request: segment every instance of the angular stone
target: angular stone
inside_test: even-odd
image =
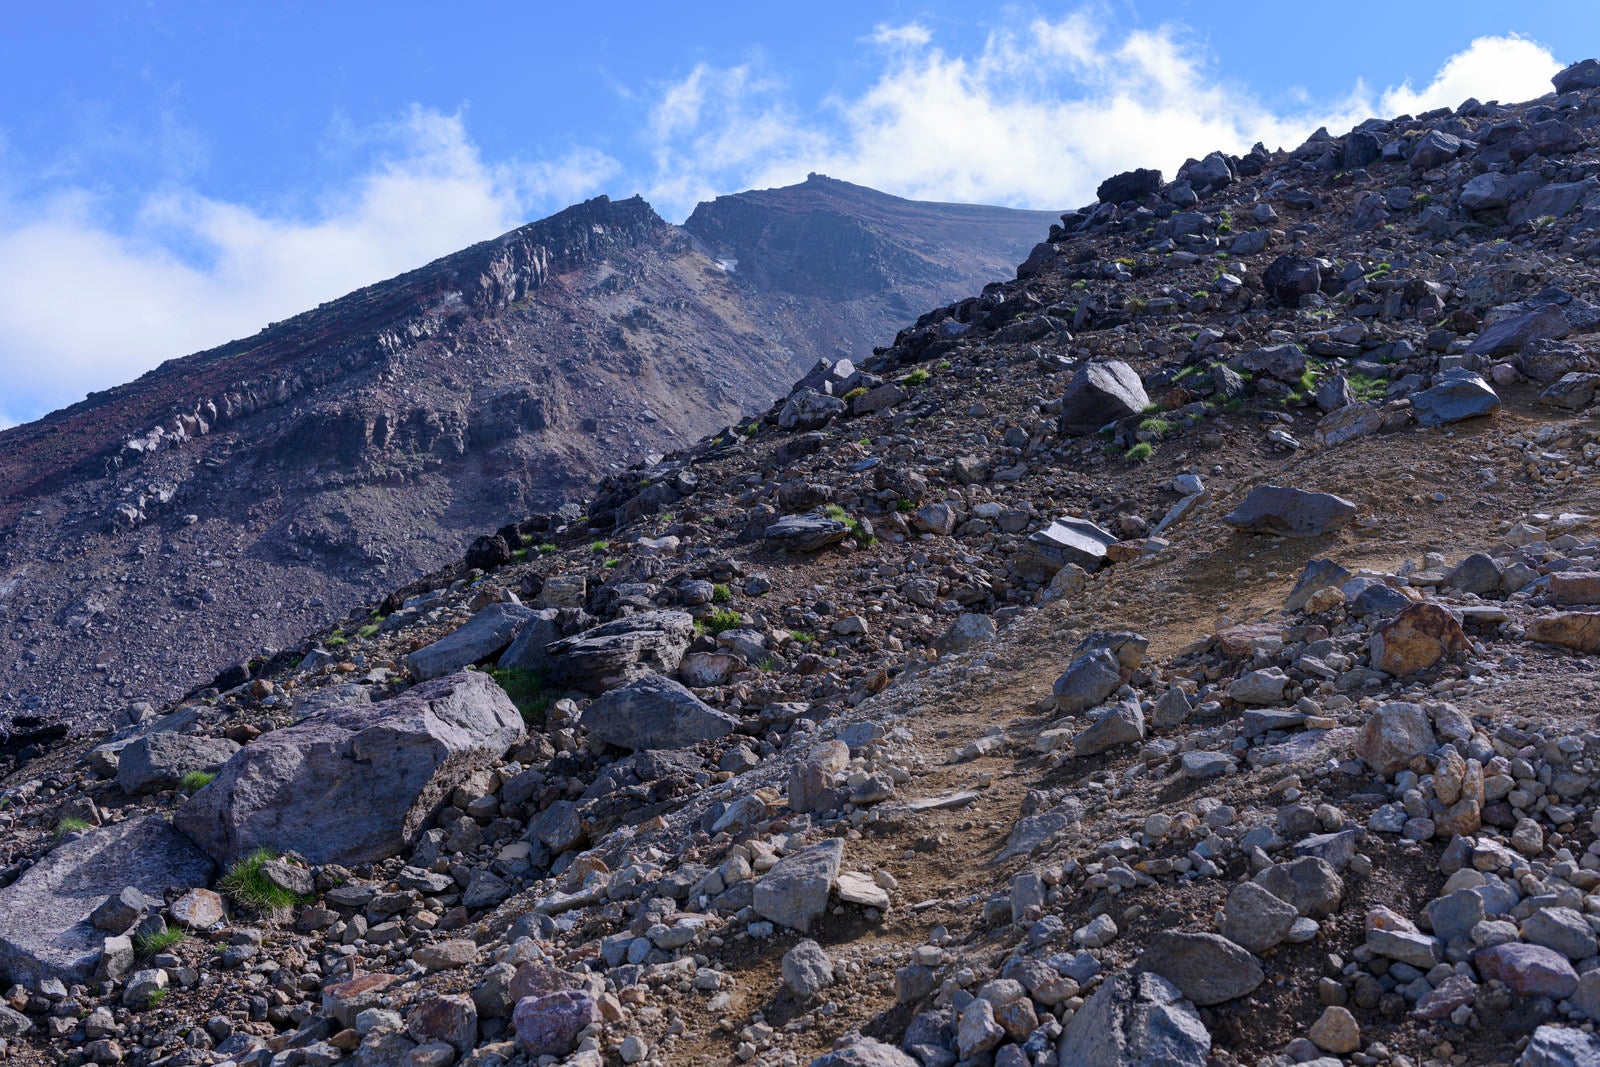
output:
[[[1565,605],[1591,605],[1600,604],[1600,572],[1574,572],[1557,572],[1549,575],[1549,589],[1551,597],[1555,602]]]
[[[1288,307],[1299,307],[1300,297],[1320,291],[1322,283],[1320,264],[1314,259],[1291,255],[1283,255],[1274,260],[1262,274],[1263,286],[1272,297],[1281,304]]]
[[[1352,575],[1349,570],[1331,559],[1311,559],[1305,566],[1285,602],[1284,610],[1290,612],[1302,611],[1313,594],[1325,588],[1342,586]]]
[[[1430,388],[1412,395],[1412,406],[1420,426],[1435,427],[1495,413],[1501,406],[1500,398],[1493,388],[1479,375],[1463,372],[1452,375]]]
[[[784,982],[799,1001],[803,1003],[814,998],[834,982],[835,974],[832,960],[815,940],[806,939],[799,942],[784,955],[781,962],[781,970]]]
[[[1076,657],[1054,683],[1052,689],[1052,708],[1056,713],[1074,714],[1104,702],[1122,683],[1121,666],[1116,656],[1107,649],[1093,649]]]
[[[405,663],[413,677],[422,680],[438,678],[486,660],[500,652],[512,643],[520,628],[536,616],[534,610],[519,604],[495,602],[481,609],[459,628],[442,638],[406,656]]]
[[[1288,678],[1281,669],[1274,667],[1247,672],[1228,686],[1228,696],[1240,704],[1267,705],[1281,702]]]
[[[1565,338],[1571,331],[1571,325],[1557,304],[1546,304],[1534,310],[1506,319],[1485,328],[1467,348],[1469,354],[1494,357],[1513,354],[1534,340]]]
[[[167,891],[208,884],[215,870],[213,863],[162,818],[153,815],[133,818],[89,832],[46,853],[15,882],[0,891],[0,972],[10,981],[33,985],[50,977],[69,982],[88,982],[106,939],[90,918],[111,894],[119,894],[130,885],[154,900],[163,899]]]
[[[479,950],[477,944],[470,939],[460,938],[419,946],[412,954],[413,961],[429,972],[459,968],[470,964],[477,958]]]
[[[992,1003],[984,999],[976,997],[961,1013],[957,1027],[957,1053],[964,1061],[995,1049],[1005,1037],[1005,1031],[995,1021]]]
[[[114,935],[127,932],[148,912],[159,909],[160,902],[149,898],[136,887],[129,886],[110,896],[90,914],[90,921],[95,928]]]
[[[1366,946],[1374,953],[1408,964],[1421,970],[1427,970],[1441,962],[1444,956],[1442,943],[1439,939],[1413,930],[1384,928],[1380,927],[1367,930]]]
[[[1301,537],[1317,537],[1336,530],[1352,522],[1357,510],[1355,504],[1341,497],[1326,493],[1314,493],[1286,487],[1268,485],[1254,488],[1234,511],[1223,517],[1225,523],[1241,531]]]
[[[1070,564],[1092,573],[1107,564],[1107,548],[1119,540],[1115,535],[1088,520],[1070,516],[1054,520],[1049,526],[1030,534],[1014,561],[1014,565],[1021,576],[1030,581],[1047,581]]]
[[[1159,191],[1162,181],[1161,170],[1141,168],[1119,173],[1106,179],[1098,186],[1096,195],[1099,202],[1119,205],[1131,200],[1141,200],[1154,195]]]
[[[1420,704],[1393,702],[1379,707],[1363,726],[1355,746],[1355,753],[1378,773],[1389,776],[1407,767],[1415,757],[1432,751],[1437,742],[1430,720]]]
[[[452,1047],[458,1055],[467,1055],[478,1042],[478,1010],[471,997],[461,994],[443,994],[426,997],[413,1008],[407,1020],[407,1033],[414,1040],[422,1044],[439,1040]]]
[[[1418,1001],[1413,1013],[1418,1018],[1436,1020],[1447,1018],[1458,1008],[1475,1000],[1479,989],[1478,983],[1468,975],[1456,974],[1447,978]]]
[[[761,537],[772,547],[797,552],[814,552],[831,545],[844,541],[850,534],[850,528],[844,522],[816,515],[793,515],[782,517],[767,527]]]
[[[174,921],[183,928],[192,931],[209,929],[226,919],[226,911],[223,899],[220,895],[210,889],[196,888],[185,893],[172,904],[170,912]]]
[[[1093,434],[1108,423],[1140,413],[1150,402],[1137,372],[1128,364],[1118,361],[1087,363],[1079,367],[1063,394],[1059,423],[1060,432],[1067,435]]]
[[[814,921],[826,912],[830,894],[837,879],[844,848],[844,840],[833,838],[808,847],[784,857],[755,883],[752,902],[755,911],[764,918],[780,925],[807,932]]]
[[[923,1067],[918,1061],[900,1050],[871,1038],[863,1038],[844,1048],[829,1052],[812,1060],[809,1067]]]
[[[1412,170],[1426,170],[1436,168],[1453,159],[1463,151],[1464,143],[1460,138],[1439,130],[1431,130],[1414,145],[1409,162]]]
[[[1535,1030],[1523,1054],[1516,1062],[1515,1067],[1600,1067],[1600,1036],[1574,1028],[1545,1023]]]
[[[1470,649],[1470,644],[1460,624],[1450,612],[1431,602],[1412,603],[1374,630],[1371,642],[1371,667],[1399,677],[1430,669],[1446,657],[1463,654]]]
[[[116,778],[118,787],[130,795],[139,795],[177,788],[185,775],[195,771],[214,771],[229,759],[241,746],[228,739],[162,732],[137,738],[121,749]]]
[[[1293,906],[1253,881],[1234,885],[1226,901],[1221,932],[1224,937],[1258,955],[1265,952],[1285,939],[1299,914]]]
[[[692,615],[678,611],[647,611],[623,617],[545,646],[550,659],[549,674],[554,683],[593,693],[599,693],[654,674],[670,675],[676,671],[695,634]]]
[[[809,389],[801,389],[792,394],[779,413],[779,425],[782,429],[801,432],[821,429],[845,411],[846,404],[841,399]]]
[[[888,891],[878,885],[870,875],[859,872],[842,872],[837,876],[836,889],[840,902],[866,908],[874,908],[884,912],[892,903]]]
[[[1559,999],[1567,997],[1577,988],[1578,976],[1567,958],[1554,950],[1542,946],[1515,942],[1510,942],[1483,949],[1474,954],[1473,963],[1484,980],[1499,980],[1515,993],[1526,995],[1542,995]]]
[[[173,823],[225,866],[262,848],[297,852],[313,864],[373,862],[414,843],[426,822],[473,771],[490,766],[527,733],[521,717],[503,690],[484,673],[465,672],[419,685],[387,701],[327,710],[298,724],[262,735],[228,761],[211,787],[198,791],[178,809]]]
[[[1567,410],[1580,410],[1591,405],[1600,389],[1600,374],[1577,371],[1572,371],[1564,374],[1540,393],[1539,401],[1546,405]]]
[[[1552,76],[1551,81],[1557,93],[1576,92],[1600,87],[1600,62],[1593,58],[1589,58],[1574,63]]]
[[[1319,1049],[1342,1056],[1358,1051],[1361,1046],[1359,1025],[1349,1010],[1341,1006],[1328,1006],[1307,1033],[1310,1039]]]
[[[1137,743],[1143,740],[1145,735],[1145,719],[1139,704],[1136,700],[1118,701],[1111,710],[1074,738],[1073,747],[1074,754],[1079,757],[1096,755],[1122,745]]]
[[[499,657],[497,665],[503,668],[548,672],[554,663],[547,646],[563,638],[559,624],[560,610],[555,608],[532,609],[532,614],[524,620],[511,643]]]
[[[513,1025],[518,1046],[530,1055],[564,1057],[574,1050],[582,1032],[590,1026],[601,1022],[603,1018],[596,1000],[586,992],[567,990],[519,1000],[513,1014]]]
[[[1563,907],[1548,907],[1537,910],[1522,921],[1521,932],[1526,941],[1554,950],[1571,960],[1583,960],[1595,956],[1600,950],[1595,934],[1581,913],[1571,908]]]
[[[1134,974],[1117,974],[1102,983],[1080,1010],[1066,1023],[1057,1047],[1057,1064],[1061,1067],[1205,1067],[1210,1058],[1211,1036],[1192,1006],[1172,983],[1153,973]]]
[[[607,692],[583,711],[580,722],[590,735],[606,743],[633,750],[686,748],[702,741],[725,737],[740,725],[737,718],[709,707],[676,681],[657,675],[649,675]]]
[[[1198,1006],[1209,1006],[1245,995],[1261,984],[1266,976],[1259,963],[1246,949],[1218,934],[1162,930],[1151,938],[1139,960],[1138,970],[1154,972],[1167,980]]]
[[[1478,552],[1470,555],[1448,573],[1445,585],[1483,597],[1499,593],[1501,586],[1501,569],[1494,559],[1486,553]]]
[[[1334,867],[1324,860],[1314,856],[1305,856],[1288,862],[1275,864],[1258,873],[1253,881],[1294,908],[1297,914],[1315,919],[1327,918],[1337,910],[1342,899],[1344,884]]]
[[[323,1014],[332,1017],[343,1027],[353,1027],[357,1015],[368,1009],[385,1007],[392,1000],[388,990],[403,979],[397,975],[378,973],[359,974],[339,982],[324,986],[321,992],[321,1009]]]
[[[1527,640],[1564,646],[1586,653],[1600,652],[1600,613],[1568,612],[1529,620],[1524,631]]]
[[[994,621],[990,616],[976,613],[962,613],[934,643],[934,648],[943,653],[964,651],[985,646],[993,642],[997,633]]]

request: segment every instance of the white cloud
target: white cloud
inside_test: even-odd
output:
[[[514,227],[526,220],[528,207],[554,208],[593,193],[618,169],[614,160],[590,148],[527,167],[486,162],[469,139],[460,118],[417,109],[380,134],[392,147],[361,179],[328,195],[311,220],[278,218],[181,188],[147,198],[131,230],[116,229],[101,218],[94,196],[72,189],[42,204],[0,203],[0,366],[6,367],[5,414],[28,419],[80,397],[85,391],[129,380],[163,360],[254,333],[262,326]],[[174,249],[199,250],[199,256],[181,258]]]
[[[1449,58],[1429,85],[1420,91],[1413,90],[1409,82],[1384,93],[1379,113],[1386,115],[1415,114],[1442,107],[1453,108],[1470,98],[1514,102],[1538,97],[1553,90],[1549,79],[1563,67],[1546,48],[1532,41],[1515,35],[1502,37],[1488,36],[1477,38],[1463,51]]]
[[[1103,177],[1136,166],[1158,166],[1171,175],[1185,158],[1218,149],[1241,152],[1258,140],[1270,147],[1293,147],[1320,124],[1339,132],[1372,115],[1422,110],[1468,98],[1515,100],[1541,95],[1558,64],[1544,47],[1519,37],[1484,37],[1447,61],[1421,93],[1404,84],[1374,98],[1358,80],[1344,99],[1273,107],[1213,72],[1205,52],[1177,25],[1107,37],[1098,18],[1086,10],[993,32],[973,54],[948,53],[920,23],[878,27],[868,40],[882,50],[883,68],[878,79],[856,96],[826,99],[813,116],[804,116],[780,85],[745,66],[720,69],[701,64],[687,78],[663,91],[652,129],[656,174],[648,196],[665,215],[678,218],[711,193],[792,183],[813,170],[907,196],[1052,208],[1083,204]]]

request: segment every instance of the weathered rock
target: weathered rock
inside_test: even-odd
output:
[[[1552,76],[1551,80],[1558,94],[1600,88],[1600,63],[1592,57],[1572,64]]]
[[[1501,571],[1494,559],[1486,553],[1472,553],[1447,574],[1446,585],[1480,596],[1492,595],[1501,589]]]
[[[1392,619],[1375,628],[1371,643],[1371,664],[1374,669],[1398,676],[1408,675],[1433,667],[1446,657],[1463,654],[1471,647],[1460,624],[1450,612],[1432,602],[1420,602],[1409,605]]]
[[[835,838],[810,846],[783,858],[755,883],[752,903],[755,911],[764,918],[783,926],[807,932],[812,922],[825,913],[829,897],[837,877],[844,850],[844,841]]]
[[[850,528],[846,523],[818,515],[791,515],[782,517],[768,526],[762,536],[771,547],[798,552],[813,552],[845,540],[850,534]]]
[[[1053,521],[1049,526],[1030,534],[1014,562],[1016,569],[1026,580],[1047,581],[1068,565],[1093,573],[1107,562],[1107,548],[1119,540],[1115,535],[1088,520],[1074,517],[1065,517]]]
[[[1100,183],[1096,193],[1097,199],[1104,203],[1121,204],[1131,200],[1140,200],[1154,195],[1159,191],[1162,181],[1161,170],[1140,168],[1113,175]]]
[[[1425,170],[1439,167],[1453,159],[1463,151],[1464,143],[1461,139],[1440,130],[1430,130],[1414,146],[1409,162],[1413,170]]]
[[[871,1038],[863,1038],[845,1048],[832,1051],[812,1060],[809,1067],[921,1067],[918,1061],[900,1050]]]
[[[1577,988],[1578,976],[1567,958],[1554,950],[1542,946],[1515,942],[1510,942],[1483,949],[1474,954],[1473,963],[1485,980],[1499,980],[1515,993],[1526,995],[1542,995],[1560,999],[1568,996]]]
[[[1284,610],[1291,612],[1303,610],[1307,602],[1313,594],[1324,588],[1342,586],[1351,576],[1351,571],[1332,560],[1323,558],[1310,560],[1305,566],[1285,602]]]
[[[1235,885],[1227,897],[1221,933],[1225,937],[1259,956],[1285,939],[1299,914],[1295,907],[1254,882]]]
[[[160,901],[152,899],[135,887],[128,886],[106,898],[90,915],[91,924],[97,929],[114,935],[127,932],[146,914],[160,908]]]
[[[1320,265],[1316,260],[1292,255],[1282,255],[1267,267],[1262,276],[1263,285],[1269,294],[1280,303],[1288,307],[1297,307],[1301,297],[1319,291],[1322,283]]]
[[[805,759],[797,762],[791,767],[787,785],[787,798],[791,810],[802,813],[830,810],[843,802],[843,792],[838,788],[840,775],[849,763],[849,748],[841,741],[833,740],[814,745]]]
[[[724,737],[737,728],[739,720],[730,715],[710,708],[677,682],[658,675],[649,675],[607,692],[585,710],[580,720],[583,727],[593,736],[607,743],[634,750],[684,748],[701,741]]]
[[[1307,492],[1291,488],[1267,485],[1254,488],[1234,511],[1223,517],[1224,522],[1240,531],[1303,537],[1316,537],[1339,529],[1353,520],[1357,510],[1354,503],[1332,494]]]
[[[567,990],[536,997],[527,997],[517,1003],[512,1017],[518,1046],[530,1055],[563,1057],[574,1050],[584,1029],[603,1020],[596,1000],[586,992]]]
[[[1438,742],[1427,714],[1419,704],[1395,702],[1380,706],[1363,725],[1355,747],[1355,753],[1378,773],[1389,776],[1407,767],[1413,759],[1432,750]]]
[[[440,994],[426,997],[413,1008],[407,1020],[407,1033],[414,1040],[423,1044],[434,1041],[441,1041],[453,1048],[457,1055],[466,1055],[476,1046],[478,1037],[478,1010],[472,999],[464,994]]]
[[[1359,1025],[1348,1009],[1337,1005],[1327,1007],[1307,1033],[1310,1039],[1319,1049],[1342,1056],[1359,1050],[1361,1043]]]
[[[1307,368],[1307,356],[1299,346],[1291,343],[1283,343],[1252,350],[1239,357],[1237,366],[1254,375],[1264,375],[1288,383],[1297,384]]]
[[[1342,900],[1344,885],[1336,870],[1324,860],[1310,855],[1284,863],[1276,864],[1261,871],[1253,878],[1254,882],[1292,906],[1298,914],[1315,919],[1323,919],[1334,913]]]
[[[975,998],[962,1010],[957,1024],[956,1047],[958,1054],[964,1061],[995,1049],[1005,1037],[1005,1030],[996,1023],[992,1003],[982,998]]]
[[[832,960],[815,940],[806,939],[799,942],[784,955],[781,964],[783,980],[797,999],[803,1003],[816,997],[824,989],[833,984],[835,976]]]
[[[1539,401],[1546,405],[1567,410],[1578,410],[1591,406],[1600,387],[1600,374],[1577,371],[1572,371],[1564,374],[1540,393]]]
[[[493,657],[512,643],[520,628],[535,617],[534,610],[519,604],[496,602],[481,609],[459,628],[442,638],[406,656],[405,663],[412,675],[419,680],[438,678]]]
[[[1507,175],[1491,172],[1472,177],[1463,187],[1458,199],[1459,206],[1466,212],[1479,213],[1505,208],[1509,202],[1511,194],[1511,181]]]
[[[993,619],[987,615],[975,613],[962,613],[934,643],[934,647],[941,652],[956,652],[982,647],[994,641],[997,633]]]
[[[313,864],[370,862],[391,855],[415,841],[426,822],[470,772],[490,765],[526,734],[522,718],[502,689],[485,674],[465,672],[419,685],[385,702],[331,709],[295,725],[266,733],[235,755],[221,770],[213,785],[196,793],[178,809],[173,823],[225,866],[259,849],[296,851]]]
[[[593,693],[599,693],[654,674],[670,675],[676,671],[694,635],[693,617],[684,611],[648,611],[624,617],[595,627],[547,646],[551,681]]]
[[[1068,385],[1062,398],[1059,422],[1060,432],[1069,435],[1093,433],[1109,423],[1141,412],[1150,402],[1137,372],[1127,364],[1119,361],[1090,362],[1081,366]]]
[[[1128,700],[1113,704],[1108,712],[1073,739],[1073,753],[1080,757],[1096,755],[1118,746],[1143,741],[1145,734],[1145,720],[1138,701]]]
[[[1515,1062],[1515,1067],[1600,1067],[1600,1036],[1574,1028],[1545,1023],[1536,1029],[1521,1057]]]
[[[1058,1067],[1203,1067],[1210,1061],[1211,1036],[1192,1006],[1172,983],[1154,973],[1133,974],[1118,974],[1105,981],[1065,1026],[1057,1047]]]
[[[1054,683],[1052,689],[1052,709],[1060,714],[1075,714],[1102,702],[1122,684],[1120,661],[1111,651],[1104,649],[1093,649],[1076,657]]]
[[[1476,417],[1492,414],[1501,407],[1500,398],[1493,388],[1479,375],[1459,371],[1430,388],[1413,395],[1411,401],[1419,425],[1430,427],[1445,425]]]
[[[547,647],[562,638],[559,622],[560,610],[553,608],[534,609],[518,630],[515,637],[496,662],[502,668],[549,672],[553,662]]]
[[[118,787],[130,795],[139,795],[177,788],[186,774],[197,771],[213,772],[229,759],[241,746],[228,739],[164,732],[158,732],[137,738],[121,749],[116,778]]]
[[[1238,703],[1256,705],[1269,705],[1281,702],[1289,677],[1279,668],[1273,667],[1247,672],[1228,686],[1228,696]]]
[[[1557,304],[1546,304],[1532,311],[1505,319],[1485,328],[1466,350],[1471,354],[1491,357],[1512,354],[1531,342],[1544,339],[1560,339],[1572,332],[1570,323]]]
[[[1218,934],[1164,930],[1152,936],[1139,961],[1138,970],[1152,972],[1166,979],[1198,1006],[1208,1006],[1243,996],[1261,984],[1266,976],[1259,963],[1247,950]]]
[[[398,975],[379,973],[359,973],[350,978],[323,986],[321,993],[321,1009],[323,1014],[333,1018],[343,1027],[353,1027],[357,1015],[368,1009],[385,1007],[391,1000],[390,988],[402,980]]]
[[[1564,646],[1588,653],[1600,652],[1600,613],[1568,612],[1532,619],[1526,624],[1525,633],[1528,640]]]
[[[173,919],[179,926],[192,931],[208,929],[225,920],[226,910],[223,898],[217,893],[208,889],[196,888],[188,891],[174,901],[169,910]]]
[[[800,389],[790,396],[779,413],[779,426],[784,429],[800,432],[820,429],[844,412],[846,405],[841,399],[809,389]]]
[[[207,884],[215,870],[211,861],[159,816],[144,816],[96,829],[47,853],[11,885],[0,890],[0,972],[13,982],[33,984],[50,977],[67,982],[86,982],[92,975],[106,936],[94,927],[90,917],[109,895],[118,894],[131,885],[147,897],[160,901],[167,891]]]
[[[1536,911],[1524,920],[1521,927],[1522,936],[1530,943],[1552,949],[1572,960],[1583,960],[1595,956],[1600,950],[1595,934],[1581,913],[1571,908],[1563,907],[1546,907]]]

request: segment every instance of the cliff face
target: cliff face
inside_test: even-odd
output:
[[[134,700],[167,698],[246,655],[340,615],[350,604],[452,559],[481,527],[581,499],[604,475],[655,451],[678,446],[769,402],[820,357],[863,356],[892,338],[914,309],[970,291],[1005,273],[1047,225],[1046,214],[919,204],[816,178],[800,186],[725,198],[701,208],[683,230],[662,220],[642,198],[592,200],[268,327],[253,337],[168,362],[142,377],[0,435],[0,661],[0,720],[24,713],[88,723]],[[970,209],[995,225],[972,226]]]

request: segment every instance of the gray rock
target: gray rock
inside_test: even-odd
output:
[[[764,918],[783,926],[807,932],[814,921],[826,912],[829,896],[836,881],[844,849],[844,841],[834,837],[784,857],[756,882],[752,902],[755,911]]]
[[[1498,979],[1515,993],[1523,995],[1548,996],[1559,999],[1569,996],[1577,987],[1578,977],[1568,958],[1559,953],[1543,946],[1514,942],[1509,942],[1482,949],[1473,955],[1473,962],[1484,981]]]
[[[835,418],[844,412],[846,404],[838,398],[808,389],[800,389],[791,395],[779,413],[779,426],[785,430],[802,431],[818,430],[824,427]]]
[[[1557,339],[1565,337],[1571,332],[1571,326],[1558,304],[1545,304],[1535,310],[1497,322],[1485,328],[1467,348],[1469,354],[1492,356],[1511,355],[1532,341],[1543,339]]]
[[[792,515],[782,517],[766,528],[762,538],[772,547],[796,552],[813,552],[845,540],[850,534],[850,527],[843,522],[818,515]]]
[[[1470,213],[1479,213],[1507,207],[1511,196],[1511,182],[1509,177],[1503,174],[1491,172],[1475,176],[1464,185],[1457,203],[1463,210]]]
[[[160,900],[153,900],[136,887],[128,886],[108,897],[90,915],[91,924],[97,929],[114,935],[126,933],[149,912],[160,909]]]
[[[1154,195],[1159,191],[1162,181],[1162,171],[1154,169],[1135,169],[1117,174],[1101,182],[1097,189],[1096,198],[1103,203],[1121,204],[1131,200],[1140,200]]]
[[[1262,274],[1262,283],[1268,293],[1277,301],[1287,307],[1297,307],[1302,296],[1317,292],[1321,289],[1322,281],[1320,265],[1317,260],[1293,255],[1283,255],[1274,260]]]
[[[503,668],[532,670],[542,672],[548,672],[553,662],[547,647],[562,638],[558,621],[560,613],[558,608],[535,609],[517,632],[515,637],[499,658],[498,665]]]
[[[602,695],[583,712],[580,723],[591,735],[609,744],[634,750],[684,748],[702,741],[726,736],[737,728],[739,720],[732,716],[710,708],[677,682],[658,675],[648,675]]]
[[[313,864],[372,862],[414,844],[424,825],[469,773],[492,764],[526,735],[522,717],[501,688],[483,673],[464,672],[417,686],[385,702],[329,710],[303,722],[262,735],[225,764],[213,785],[196,793],[178,809],[173,823],[225,866],[262,848],[298,852]]]
[[[1584,1032],[1578,1029],[1545,1023],[1537,1028],[1522,1055],[1516,1062],[1515,1067],[1600,1067],[1600,1035]]]
[[[1594,956],[1600,951],[1595,934],[1581,913],[1569,907],[1546,907],[1533,912],[1521,924],[1522,935],[1529,942],[1552,949],[1572,960],[1583,960]]]
[[[993,619],[987,615],[975,613],[962,613],[934,643],[935,648],[941,652],[956,652],[984,646],[994,640],[997,632]]]
[[[1188,695],[1181,689],[1175,686],[1168,690],[1154,702],[1150,716],[1150,723],[1159,728],[1172,727],[1187,721],[1192,711],[1192,707]]]
[[[1341,528],[1354,520],[1357,510],[1354,503],[1333,494],[1307,492],[1291,488],[1269,485],[1254,488],[1234,511],[1223,517],[1225,523],[1242,531],[1304,537],[1316,537]]]
[[[1121,745],[1135,743],[1143,740],[1145,735],[1145,720],[1139,704],[1136,700],[1118,701],[1110,711],[1073,739],[1074,754],[1080,757],[1092,756]]]
[[[1424,971],[1442,962],[1445,947],[1440,939],[1414,930],[1379,928],[1367,930],[1366,946],[1376,954],[1405,963]]]
[[[1290,612],[1301,611],[1312,594],[1330,586],[1339,587],[1352,576],[1349,570],[1331,559],[1320,558],[1310,560],[1305,566],[1285,602],[1284,610]]]
[[[1166,979],[1197,1005],[1206,1006],[1237,998],[1255,989],[1266,977],[1256,958],[1241,946],[1217,934],[1163,930],[1152,936],[1139,961],[1138,970],[1152,972]]]
[[[1211,1036],[1192,1006],[1172,983],[1155,974],[1143,973],[1134,975],[1118,974],[1104,982],[1066,1024],[1057,1047],[1058,1067],[1206,1067],[1211,1051]]]
[[[1237,884],[1230,892],[1225,905],[1221,932],[1224,937],[1258,955],[1277,945],[1285,939],[1299,914],[1295,907],[1255,882]]]
[[[781,962],[783,980],[797,999],[804,1003],[816,997],[827,987],[833,984],[835,977],[832,961],[816,940],[806,939],[799,942],[784,955]]]
[[[1052,689],[1052,707],[1057,713],[1074,714],[1099,704],[1112,694],[1122,683],[1120,662],[1112,652],[1106,649],[1093,649],[1076,657],[1054,683]]]
[[[1141,634],[1130,631],[1094,631],[1081,638],[1074,650],[1075,655],[1098,649],[1104,649],[1113,653],[1122,667],[1131,670],[1141,667],[1150,640]]]
[[[168,890],[207,885],[215,869],[211,861],[161,817],[152,814],[96,829],[47,853],[14,883],[0,891],[0,972],[10,981],[32,985],[51,977],[70,983],[89,981],[106,938],[90,919],[107,898],[131,886],[146,897],[160,901]]]
[[[1600,62],[1593,58],[1589,58],[1574,63],[1552,76],[1551,81],[1557,93],[1563,93],[1600,88]]]
[[[1337,910],[1342,899],[1344,884],[1334,867],[1323,859],[1313,856],[1306,856],[1284,863],[1276,864],[1258,873],[1253,881],[1292,906],[1299,915],[1321,920],[1331,915]]]
[[[1563,375],[1540,393],[1539,403],[1567,410],[1580,410],[1592,404],[1600,387],[1600,374],[1577,371],[1571,371]]]
[[[1224,776],[1236,765],[1233,757],[1223,752],[1203,751],[1191,751],[1181,754],[1179,762],[1182,777],[1190,781],[1202,781]]]
[[[1077,803],[1069,798],[1052,809],[1019,819],[1008,836],[1006,846],[996,858],[997,863],[1019,856],[1029,855],[1049,842],[1060,832],[1078,827],[1081,819],[1081,811]]]
[[[1446,579],[1446,585],[1480,596],[1496,595],[1501,589],[1501,572],[1498,564],[1488,554],[1479,552],[1469,555],[1449,573]]]
[[[1436,168],[1453,159],[1463,151],[1464,143],[1460,138],[1439,130],[1431,130],[1419,140],[1413,148],[1409,162],[1413,170],[1424,170]]]
[[[575,1048],[583,1030],[603,1020],[598,1005],[590,993],[572,990],[562,990],[539,996],[525,997],[518,1001],[513,1014],[513,1025],[518,1046],[533,1057],[546,1056],[564,1057]]]
[[[1239,357],[1237,366],[1254,374],[1263,374],[1287,383],[1297,384],[1307,368],[1307,355],[1296,344],[1284,343],[1253,350]]]
[[[1485,918],[1484,900],[1482,895],[1470,889],[1460,889],[1430,901],[1424,909],[1434,934],[1447,942],[1462,941],[1469,939],[1474,926]]]
[[[1406,702],[1392,702],[1379,707],[1364,724],[1355,746],[1355,754],[1381,775],[1392,775],[1405,768],[1415,757],[1432,751],[1438,743],[1426,711],[1419,705]]]
[[[1284,690],[1288,682],[1288,677],[1280,668],[1272,667],[1247,672],[1230,684],[1227,691],[1230,698],[1241,704],[1262,705],[1276,704],[1282,701]]]
[[[497,602],[485,606],[460,627],[444,637],[406,656],[405,663],[413,677],[422,680],[437,678],[488,659],[510,645],[521,627],[536,616],[534,610],[519,604]]]
[[[1514,204],[1507,217],[1513,225],[1541,218],[1559,218],[1568,214],[1586,201],[1592,204],[1593,193],[1600,191],[1600,180],[1591,177],[1579,181],[1547,184],[1536,190],[1525,200]]]
[[[1053,521],[1049,526],[1030,534],[1014,561],[1014,566],[1027,581],[1047,581],[1067,565],[1074,565],[1092,573],[1107,563],[1106,548],[1119,540],[1115,535],[1088,520],[1075,517],[1065,517]]]
[[[1495,413],[1501,406],[1500,398],[1493,388],[1479,375],[1468,373],[1453,375],[1430,388],[1412,396],[1412,406],[1419,424],[1426,427],[1440,426]]]
[[[550,661],[549,673],[553,682],[592,693],[599,693],[653,674],[671,674],[675,672],[695,635],[692,615],[677,611],[647,611],[608,622],[546,646]]]
[[[139,795],[177,788],[185,775],[195,771],[214,771],[239,750],[240,745],[228,739],[162,732],[136,738],[122,749],[116,777],[118,787],[130,795]]]
[[[1068,385],[1062,398],[1059,425],[1061,433],[1071,435],[1092,433],[1109,423],[1141,412],[1150,402],[1137,372],[1128,364],[1118,361],[1086,363],[1079,368]]]
[[[812,1060],[809,1067],[923,1067],[919,1062],[900,1050],[871,1038],[863,1038],[845,1048],[832,1051]]]
[[[1005,1031],[995,1020],[993,1006],[987,999],[976,998],[963,1009],[958,1020],[956,1034],[956,1050],[962,1060],[970,1060],[997,1047],[1005,1036]]]

